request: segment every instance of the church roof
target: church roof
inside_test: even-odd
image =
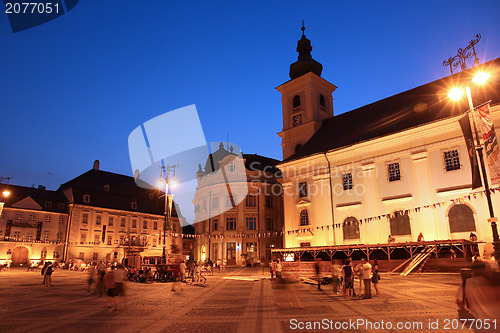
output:
[[[11,193],[7,198],[5,205],[5,207],[9,207],[29,197],[34,201],[45,211],[66,213],[67,211],[66,205],[67,201],[66,197],[64,196],[62,192],[47,190],[43,187],[36,188],[6,184],[0,184],[0,196],[5,189]],[[63,203],[65,204],[62,208],[57,203]],[[46,202],[51,202],[50,207]]]
[[[436,121],[461,115],[468,109],[467,98],[462,98],[459,102],[451,101],[447,96],[450,89],[458,85],[463,86],[471,81],[473,74],[482,69],[492,75],[484,86],[478,87],[471,82],[472,98],[476,106],[490,99],[492,105],[500,103],[500,57],[481,65],[409,90],[342,114],[324,120],[318,131],[295,153],[282,162],[286,162],[319,153],[324,153],[380,137],[399,132]]]

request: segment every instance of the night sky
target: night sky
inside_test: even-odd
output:
[[[100,159],[102,170],[132,175],[127,139],[133,129],[150,119],[169,111],[192,104],[196,105],[207,141],[228,141],[238,144],[244,153],[255,153],[281,160],[281,140],[277,134],[282,128],[281,94],[274,88],[289,80],[289,65],[297,59],[296,44],[301,35],[301,21],[305,21],[306,35],[312,42],[312,57],[324,65],[322,77],[339,87],[334,93],[334,113],[339,114],[449,75],[449,70],[441,65],[443,61],[454,55],[479,33],[483,36],[476,49],[481,63],[500,57],[500,1],[260,1],[234,2],[140,1],[107,0],[103,1],[82,1],[73,9],[57,19],[28,30],[12,33],[6,13],[0,13],[0,107],[2,119],[0,146],[0,176],[13,178],[10,183],[28,186],[42,184],[52,189],[92,168],[94,159]]]

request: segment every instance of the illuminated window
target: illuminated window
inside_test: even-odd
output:
[[[121,217],[121,227],[125,227],[126,225],[126,221],[125,217]]]
[[[343,183],[343,190],[349,190],[353,188],[352,175],[352,173],[345,173],[342,175]]]
[[[458,150],[452,150],[444,152],[444,158],[446,172],[447,171],[459,170],[461,167],[459,157]]]
[[[95,222],[96,226],[97,226],[101,225],[101,221],[102,217],[101,215],[96,215],[96,224]]]
[[[108,221],[108,225],[111,226],[115,225],[114,224],[114,217],[112,216],[110,216]]]
[[[83,213],[82,216],[82,224],[87,224],[88,222],[89,214],[87,213]]]
[[[391,234],[392,236],[411,235],[411,228],[409,216],[408,211],[402,212],[404,211],[396,211],[389,217]]]
[[[400,167],[398,162],[394,162],[396,163],[392,163],[388,164],[388,177],[390,182],[395,181],[401,180]]]
[[[50,235],[49,231],[44,231],[43,237],[43,241],[46,242],[50,241],[49,240],[49,235]]]
[[[300,224],[301,226],[305,226],[309,225],[309,220],[308,213],[307,209],[305,209],[300,212]]]
[[[147,220],[143,220],[143,229],[147,229],[148,227],[148,221]]]
[[[158,228],[158,223],[159,222],[155,221],[153,223],[153,230],[157,230]]]
[[[41,250],[41,258],[46,258],[47,256],[47,250],[43,249],[45,250]]]

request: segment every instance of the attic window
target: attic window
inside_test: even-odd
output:
[[[135,202],[131,202],[131,208],[135,210],[137,209],[137,202],[133,201]]]
[[[59,203],[58,205],[59,209],[64,209],[65,208],[65,204],[63,203]]]
[[[104,190],[105,192],[109,192],[110,188],[110,185],[106,184],[105,186],[104,184]]]
[[[90,203],[90,196],[89,194],[85,194],[84,196],[83,194],[83,202],[86,203]]]
[[[52,202],[51,201],[47,201],[46,203],[45,201],[45,206],[49,208],[53,207],[52,206]]]

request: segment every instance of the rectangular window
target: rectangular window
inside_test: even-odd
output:
[[[22,213],[17,213],[17,219],[18,221],[22,220]]]
[[[343,183],[343,190],[349,190],[353,188],[352,175],[352,173],[348,172],[350,173],[345,173],[342,175]]]
[[[50,223],[51,221],[51,216],[49,215],[47,215],[45,221],[46,223]]]
[[[101,238],[99,233],[96,233],[94,236],[94,244],[100,244],[100,240]]]
[[[253,242],[247,242],[246,245],[246,250],[247,254],[257,252],[257,243]]]
[[[157,237],[155,237],[157,236],[153,237],[153,241],[152,245],[153,247],[157,247]]]
[[[158,223],[159,222],[155,221],[153,223],[153,230],[157,230],[158,228]]]
[[[143,220],[143,229],[147,229],[148,227],[148,221],[147,220]]]
[[[124,228],[125,226],[126,228],[126,221],[125,217],[121,217],[121,225],[120,226]]]
[[[271,195],[267,195],[265,198],[265,206],[268,208],[273,208],[273,197]]]
[[[108,225],[111,226],[115,225],[114,224],[114,217],[112,216],[110,216],[108,221]]]
[[[46,203],[46,207],[51,208],[52,206],[52,202],[48,201]]]
[[[106,260],[110,260],[111,256],[111,253],[106,253]]]
[[[272,231],[273,229],[274,231],[274,222],[273,218],[266,218],[266,230]]]
[[[33,232],[29,231],[31,232],[28,232],[27,237],[27,241],[30,242],[33,240]]]
[[[21,238],[21,234],[20,231],[14,231],[14,239],[17,240]]]
[[[246,217],[246,229],[249,230],[256,230],[256,218],[254,217]]]
[[[236,218],[234,217],[229,217],[227,218],[226,219],[226,229],[229,230],[236,230]]]
[[[64,224],[64,220],[65,220],[64,216],[59,216],[59,224]]]
[[[30,222],[35,222],[35,214],[30,214]]]
[[[79,258],[80,260],[84,260],[85,256],[84,252],[80,252],[79,254]]]
[[[212,230],[218,230],[218,218],[212,218]]]
[[[95,252],[94,251],[92,259],[93,261],[97,261],[98,259],[98,254],[99,253]]]
[[[228,196],[226,199],[226,207],[235,207],[234,203],[235,201],[234,202],[234,197],[232,196]]]
[[[212,257],[211,257],[214,261],[218,259],[219,259],[219,252],[218,245],[220,244],[212,244]]]
[[[59,252],[57,251],[53,251],[53,259],[58,259],[59,257]]]
[[[309,242],[301,242],[300,245],[300,247],[310,247],[311,245],[311,243]]]
[[[300,183],[299,184],[299,197],[304,198],[302,197],[307,197],[308,193],[307,188],[307,182],[302,182]]]
[[[65,208],[65,204],[63,203],[59,203],[58,205],[59,209],[64,209]]]
[[[212,204],[212,209],[218,209],[219,207],[219,198],[214,198],[210,199],[212,200],[211,206]]]
[[[255,207],[256,205],[256,196],[254,195],[248,195],[246,198],[246,206],[249,207]]]
[[[44,231],[43,237],[43,241],[46,242],[50,241],[49,240],[49,231]]]
[[[63,234],[59,232],[58,234],[57,232],[57,242],[62,242],[63,236]]]
[[[42,258],[46,258],[47,256],[47,250],[41,250],[41,256]]]
[[[80,243],[83,244],[87,242],[87,234],[85,233],[81,233],[80,239]]]
[[[396,163],[392,163],[388,164],[388,172],[389,180],[390,182],[394,181],[397,181],[401,179],[400,169],[399,162],[394,162]]]
[[[88,222],[89,214],[87,213],[83,213],[82,216],[82,224],[87,224]]]
[[[107,239],[107,245],[112,245],[113,237],[112,236],[108,236]]]
[[[97,226],[101,225],[101,221],[102,217],[101,215],[96,215],[96,221],[95,225]]]
[[[137,219],[132,219],[132,228],[137,228]]]
[[[444,159],[446,171],[450,171],[457,170],[461,169],[459,157],[458,150],[452,150],[444,152]]]

